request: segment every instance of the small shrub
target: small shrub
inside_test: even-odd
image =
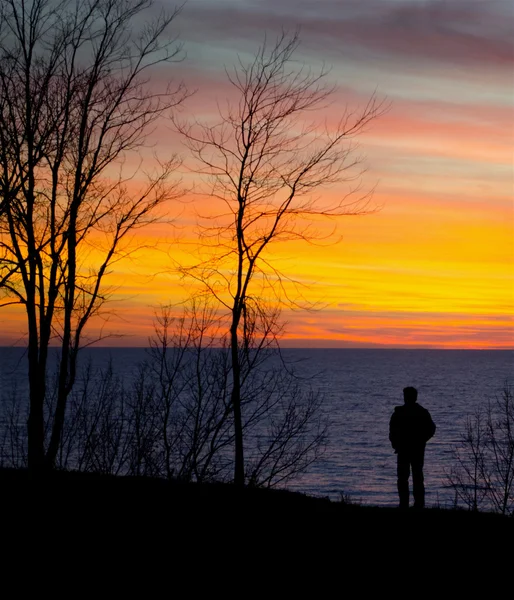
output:
[[[478,510],[482,508],[503,514],[514,514],[514,391],[511,383],[506,381],[500,396],[498,396],[484,408],[480,407],[467,419],[465,432],[462,434],[459,445],[453,449],[455,463],[447,477],[450,485],[456,491],[456,498],[462,501],[470,510]]]

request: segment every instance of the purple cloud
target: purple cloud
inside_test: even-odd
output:
[[[307,46],[315,47],[318,52],[325,51],[331,59],[337,53],[355,60],[367,60],[371,55],[378,60],[392,58],[426,66],[431,63],[458,65],[493,65],[497,67],[514,67],[514,56],[512,6],[505,0],[430,0],[426,1],[348,0],[342,2],[331,0],[263,0],[258,3],[232,0],[224,3],[199,1],[186,5],[183,15],[185,22],[183,29],[186,38],[207,43],[233,43],[245,41],[259,42],[265,30],[269,33],[300,28],[302,39]]]

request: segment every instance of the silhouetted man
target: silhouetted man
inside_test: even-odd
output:
[[[413,387],[407,387],[403,389],[404,399],[404,406],[396,406],[390,421],[389,438],[394,449],[398,456],[397,469],[397,481],[400,504],[400,508],[409,508],[409,481],[410,469],[412,468],[414,508],[424,508],[425,500],[425,494],[423,470],[425,446],[427,441],[434,435],[436,427],[428,410],[417,404],[417,389]]]

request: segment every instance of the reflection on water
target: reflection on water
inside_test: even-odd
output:
[[[436,436],[428,443],[425,459],[425,475],[428,507],[436,503],[450,505],[454,495],[446,486],[445,473],[451,466],[451,448],[463,430],[466,418],[474,409],[499,394],[505,380],[514,377],[514,351],[330,349],[289,349],[282,352],[287,362],[294,365],[305,378],[315,377],[314,384],[324,393],[324,409],[331,423],[329,444],[323,461],[310,467],[309,472],[287,487],[309,493],[338,498],[340,493],[348,494],[357,500],[372,504],[393,505],[397,504],[396,485],[396,459],[388,439],[388,423],[395,405],[402,403],[402,389],[409,384],[419,389],[418,402],[429,409],[437,426]],[[104,365],[112,359],[115,370],[129,381],[136,371],[135,366],[144,356],[144,349],[91,349],[83,350],[82,361],[92,360],[94,365]],[[0,384],[4,399],[15,384],[20,394],[27,390],[24,358],[20,349],[0,348]]]

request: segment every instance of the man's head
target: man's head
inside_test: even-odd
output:
[[[418,392],[416,388],[410,386],[403,389],[404,400],[405,404],[414,404],[417,400],[417,398]]]

